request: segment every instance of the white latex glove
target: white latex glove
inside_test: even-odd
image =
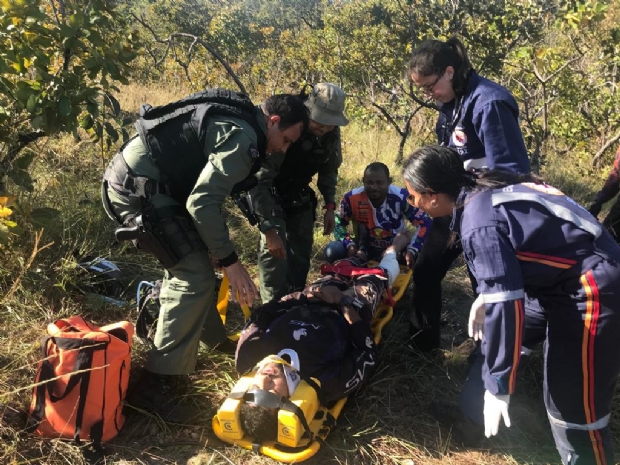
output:
[[[470,310],[468,326],[468,332],[469,336],[473,338],[477,341],[482,340],[484,333],[484,329],[485,313],[486,307],[481,293],[473,303]]]
[[[503,417],[506,427],[510,427],[511,425],[510,419],[508,413],[508,408],[510,401],[510,395],[493,395],[487,390],[484,395],[484,410],[485,436],[488,438],[497,434],[498,432],[500,420]]]

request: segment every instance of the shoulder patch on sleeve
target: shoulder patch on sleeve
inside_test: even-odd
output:
[[[252,159],[256,159],[260,157],[260,153],[256,146],[252,143],[248,146],[248,150],[247,153]]]

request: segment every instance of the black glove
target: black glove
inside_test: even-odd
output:
[[[595,202],[588,208],[588,212],[594,216],[595,217],[597,217],[601,210],[603,204]]]

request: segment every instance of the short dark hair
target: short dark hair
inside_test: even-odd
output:
[[[413,73],[425,76],[439,75],[443,74],[448,66],[453,66],[455,73],[452,82],[452,87],[457,95],[461,95],[466,91],[468,79],[473,68],[463,44],[454,36],[444,42],[437,40],[425,40],[418,47],[413,50],[408,69],[410,78]]]
[[[386,175],[388,179],[390,178],[390,174],[389,169],[384,163],[380,162],[374,162],[372,163],[371,163],[366,167],[364,171],[364,175],[368,172],[372,172],[383,171]]]
[[[243,431],[257,442],[263,442],[277,439],[278,425],[278,409],[269,408],[261,405],[250,404],[243,402],[240,408],[240,421]]]
[[[302,99],[298,96],[290,94],[277,94],[269,97],[263,102],[262,109],[270,116],[279,116],[280,120],[278,126],[282,131],[301,122],[303,125],[303,133],[307,130],[309,122],[309,110]]]

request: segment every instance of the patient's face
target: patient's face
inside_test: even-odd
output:
[[[269,391],[278,395],[289,397],[288,389],[284,371],[281,364],[277,363],[268,363],[257,372],[254,379],[254,385],[261,389]]]

